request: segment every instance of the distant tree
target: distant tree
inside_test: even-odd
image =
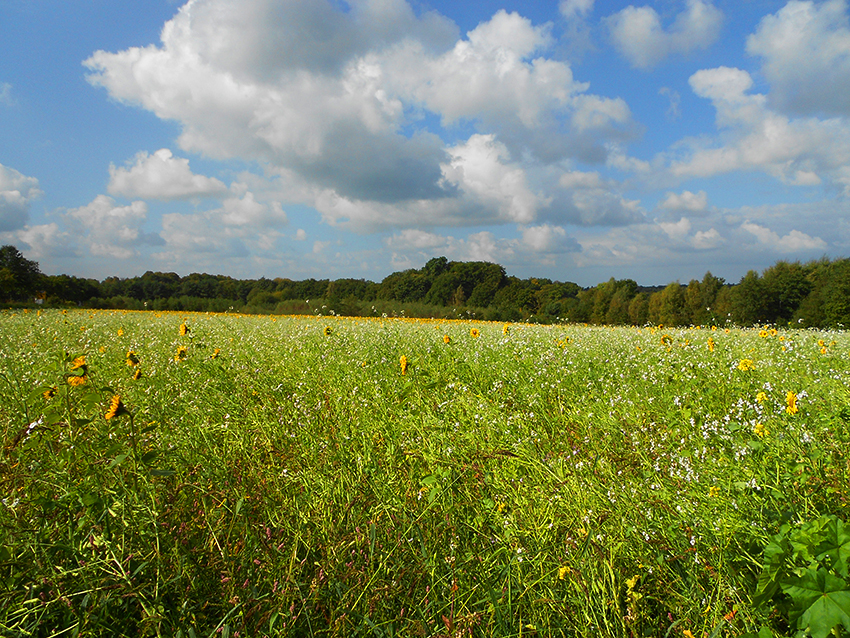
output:
[[[764,292],[764,286],[757,272],[750,270],[732,290],[730,294],[731,316],[732,320],[739,325],[745,326],[767,321],[767,304]]]
[[[683,286],[677,282],[672,282],[666,286],[660,294],[660,298],[658,312],[658,323],[674,326],[684,325],[688,323],[688,317],[685,302],[685,294]]]
[[[813,286],[812,282],[808,279],[806,269],[798,262],[790,263],[786,261],[780,261],[764,271],[761,278],[762,287],[766,302],[765,319],[770,322],[788,322],[792,317],[802,301],[809,293]]]
[[[0,297],[4,300],[22,300],[33,297],[42,281],[42,275],[37,262],[26,259],[17,248],[11,245],[7,245],[0,248]]]
[[[649,295],[646,293],[638,293],[630,300],[628,311],[631,324],[639,326],[646,324],[648,317]]]

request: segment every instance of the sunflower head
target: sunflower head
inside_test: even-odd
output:
[[[134,351],[128,351],[126,355],[126,364],[131,367],[133,367],[139,364],[139,359]]]
[[[138,380],[142,377],[142,373],[140,368],[136,368],[132,378],[134,380]]]
[[[329,336],[332,335],[332,328],[329,326],[325,326],[323,332],[325,336]]]
[[[180,336],[185,336],[189,334],[190,333],[190,329],[189,328],[185,322],[184,322],[180,324],[179,332]]]
[[[80,370],[84,376],[87,372],[87,367],[85,355],[81,355],[73,359],[71,363],[70,370]]]
[[[480,335],[480,331],[476,328],[472,328],[470,331],[470,335],[474,338],[478,338]]]
[[[408,368],[408,361],[406,356],[402,355],[400,358],[401,375],[405,376]]]
[[[445,344],[449,344],[451,343],[451,339],[449,335],[444,335],[443,340]]]
[[[76,376],[72,375],[67,378],[67,382],[69,386],[75,387],[85,385],[87,382],[87,377],[84,375]]]
[[[109,408],[105,415],[105,419],[109,420],[116,417],[129,413],[121,400],[120,395],[114,395],[111,400]]]

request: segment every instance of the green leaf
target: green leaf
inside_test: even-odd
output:
[[[148,465],[155,460],[159,456],[159,452],[155,450],[151,450],[146,453],[142,456],[141,460],[143,464]]]
[[[149,471],[150,476],[169,477],[175,475],[176,471],[172,469],[153,469]]]
[[[829,517],[829,521],[825,529],[826,537],[816,549],[818,560],[830,559],[829,565],[842,576],[846,578],[850,577],[848,570],[848,559],[850,559],[850,528],[845,527],[844,521],[835,517]]]
[[[845,630],[850,631],[850,588],[845,581],[821,569],[816,571],[809,569],[800,577],[781,584],[782,589],[794,602],[795,608],[792,613],[792,624],[796,619],[796,627],[801,630],[808,630],[813,638],[826,638],[833,628],[839,625],[843,626]]]
[[[114,458],[108,467],[109,470],[119,465],[128,458],[128,454],[120,454]]]

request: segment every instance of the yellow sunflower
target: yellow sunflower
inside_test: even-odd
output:
[[[114,395],[111,400],[109,408],[105,415],[105,419],[109,420],[115,417],[125,414],[129,414],[126,408],[123,404],[119,395]]]

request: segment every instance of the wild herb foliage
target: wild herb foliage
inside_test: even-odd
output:
[[[661,636],[822,633],[846,625],[848,462],[850,410],[850,337],[844,332],[555,326],[412,320],[48,311],[3,313],[0,317],[0,482],[0,627],[4,635],[100,635]]]

